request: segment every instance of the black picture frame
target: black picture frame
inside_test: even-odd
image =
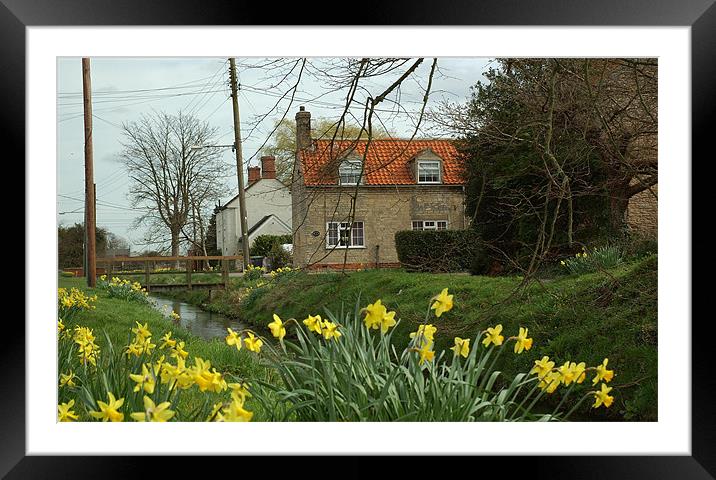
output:
[[[716,108],[716,7],[713,0],[551,0],[529,1],[520,0],[458,1],[446,4],[400,0],[387,2],[363,2],[348,15],[328,15],[326,25],[345,18],[352,25],[501,25],[528,26],[551,25],[588,26],[691,26],[692,130],[692,157],[708,161],[714,157],[710,143]],[[316,12],[335,12],[335,4],[322,5],[318,2],[296,4],[296,8],[267,9],[261,2],[166,0],[141,1],[133,0],[0,0],[0,54],[2,68],[0,87],[4,100],[0,115],[5,159],[25,158],[25,135],[26,53],[25,30],[28,26],[131,25],[274,25],[295,24],[316,25],[321,23]],[[716,478],[716,404],[713,395],[716,382],[710,355],[714,328],[707,316],[695,323],[689,318],[668,320],[681,322],[692,331],[692,456],[517,457],[498,460],[502,464],[509,462],[511,472],[529,472],[531,478],[659,478],[702,479]],[[0,390],[0,474],[13,478],[45,478],[82,477],[123,478],[137,475],[136,457],[55,457],[25,456],[25,331],[23,323],[7,320],[3,328],[3,336],[14,340],[3,344],[0,353],[3,367],[2,386]],[[371,469],[370,462],[353,460],[343,464],[352,475]],[[295,462],[271,461],[271,469],[295,468]],[[420,464],[420,476],[426,476],[431,467]],[[443,474],[451,468],[443,464]]]

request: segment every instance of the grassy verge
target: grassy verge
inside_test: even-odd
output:
[[[211,362],[212,366],[222,373],[231,375],[237,378],[256,379],[268,379],[269,372],[259,361],[259,357],[245,350],[239,351],[225,343],[223,338],[208,341],[193,335],[150,305],[108,297],[103,291],[86,287],[85,278],[75,278],[59,277],[59,287],[69,288],[74,287],[84,291],[89,295],[97,294],[96,309],[79,313],[73,323],[65,326],[71,328],[76,324],[94,329],[100,349],[106,349],[106,340],[102,332],[106,332],[113,344],[117,347],[125,346],[130,342],[131,328],[135,326],[135,322],[147,323],[157,344],[162,335],[168,331],[172,331],[172,337],[185,342],[185,348],[191,357],[200,357]],[[202,394],[195,390],[189,390],[183,401],[189,403],[183,407],[189,409],[193,403],[203,401]],[[264,416],[258,404],[253,405],[250,398],[247,403],[247,409],[254,410],[255,420],[261,420]]]
[[[503,372],[512,373],[526,369],[537,359],[547,355],[558,361],[583,361],[592,366],[599,364],[606,356],[616,375],[612,383],[616,399],[612,407],[597,414],[590,413],[589,405],[585,405],[581,412],[593,419],[616,420],[657,420],[657,256],[649,256],[621,265],[605,273],[564,276],[533,284],[516,295],[511,295],[522,280],[517,277],[488,277],[447,274],[424,274],[387,270],[378,270],[341,274],[300,274],[276,281],[245,294],[241,287],[218,293],[210,300],[206,292],[172,292],[172,296],[187,302],[203,305],[207,309],[238,317],[245,323],[263,326],[270,322],[274,312],[285,318],[303,319],[309,314],[323,313],[324,308],[334,311],[353,307],[359,295],[363,305],[380,298],[402,320],[393,337],[400,348],[408,342],[408,334],[422,322],[428,299],[447,286],[454,295],[455,309],[432,322],[437,327],[436,350],[450,348],[454,336],[472,339],[487,327],[502,322],[506,336],[515,335],[519,326],[528,327],[535,346],[523,355],[504,356]]]

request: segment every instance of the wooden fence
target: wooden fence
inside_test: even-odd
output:
[[[228,287],[229,277],[229,262],[234,261],[241,265],[242,255],[236,256],[121,256],[97,258],[95,263],[106,265],[104,271],[108,278],[113,277],[144,274],[144,282],[143,286],[148,291],[166,288],[186,288],[191,289],[195,286],[199,287],[216,286]],[[195,262],[207,262],[211,260],[220,262],[222,278],[221,282],[209,283],[204,282],[200,283],[191,282]],[[186,273],[186,284],[151,284],[151,275],[166,274],[176,274],[179,273]],[[183,264],[186,270],[179,270],[175,268],[165,272],[155,270],[157,265],[169,265],[173,267],[177,264]],[[132,265],[138,264],[143,265],[143,271],[121,271],[116,268],[127,269],[127,264]]]

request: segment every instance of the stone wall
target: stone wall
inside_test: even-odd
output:
[[[654,185],[650,190],[645,190],[631,197],[626,212],[626,218],[627,224],[630,230],[644,236],[655,238],[658,236],[658,185]]]
[[[462,186],[432,186],[418,185],[381,187],[375,186],[364,186],[359,188],[356,203],[354,221],[364,221],[364,248],[335,248],[326,246],[327,221],[348,221],[352,200],[356,192],[355,187],[307,187],[295,184],[292,193],[293,201],[294,249],[293,254],[294,264],[301,267],[308,265],[341,266],[345,261],[353,268],[392,267],[399,266],[394,238],[396,231],[412,229],[412,220],[447,220],[449,229],[461,229],[468,228],[464,202],[465,198]]]

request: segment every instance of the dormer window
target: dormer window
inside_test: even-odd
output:
[[[344,160],[339,167],[339,185],[357,185],[361,183],[362,161],[358,159]]]
[[[418,184],[437,184],[441,183],[441,175],[440,160],[417,160],[418,180]]]

